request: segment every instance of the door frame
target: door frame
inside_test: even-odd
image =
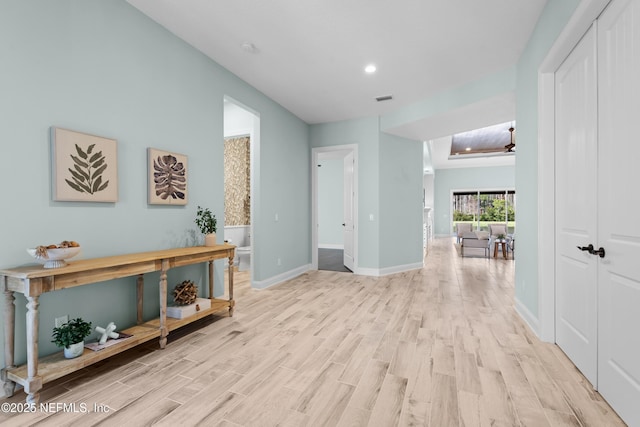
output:
[[[533,318],[521,304],[515,304],[519,312],[538,334],[541,340],[549,342],[556,342],[555,331],[555,243],[556,239],[555,230],[555,168],[548,168],[548,165],[555,165],[555,72],[611,0],[582,0],[538,69],[538,155],[537,159],[538,209],[538,240],[537,244],[538,264],[538,308],[537,319]],[[543,243],[555,242],[553,245]]]
[[[227,136],[225,133],[224,118],[223,121],[223,144],[225,138],[237,136],[249,136],[250,140],[250,221],[249,233],[250,235],[249,243],[251,248],[250,253],[250,283],[253,288],[256,281],[255,267],[258,259],[256,247],[255,234],[255,226],[259,211],[260,190],[259,181],[256,176],[260,171],[260,113],[243,103],[227,95],[223,96],[224,101],[231,103],[244,110],[252,116],[252,124],[249,128],[233,129]]]
[[[353,210],[354,224],[353,242],[354,270],[356,274],[358,270],[358,231],[359,229],[358,222],[358,147],[355,143],[354,144],[342,145],[312,148],[311,164],[312,178],[312,211],[311,232],[312,236],[311,253],[312,257],[311,270],[318,270],[318,170],[319,158],[321,154],[326,154],[353,153],[354,159],[353,184],[354,198],[354,206]]]

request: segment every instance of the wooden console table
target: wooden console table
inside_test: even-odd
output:
[[[29,403],[38,403],[40,390],[44,383],[51,381],[157,337],[161,348],[165,347],[169,331],[226,308],[232,317],[235,303],[233,296],[233,260],[236,246],[224,244],[211,247],[189,247],[74,261],[61,268],[47,269],[37,265],[0,270],[0,288],[5,294],[4,316],[5,366],[0,372],[6,396],[13,396],[16,383],[23,385]],[[83,355],[74,359],[65,359],[61,352],[38,359],[38,316],[39,296],[44,293],[135,275],[137,275],[137,325],[122,331],[134,336],[100,351],[85,349]],[[211,307],[200,311],[186,319],[167,319],[167,271],[171,268],[194,264],[209,262],[208,282]],[[15,291],[24,294],[27,300],[26,326],[27,364],[22,366],[14,367]],[[142,318],[143,298],[143,274],[160,270],[159,292],[160,308],[159,318],[144,323]],[[213,298],[213,260],[229,258],[228,288],[229,300]]]

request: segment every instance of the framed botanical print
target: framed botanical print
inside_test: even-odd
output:
[[[117,159],[117,140],[56,127],[51,127],[52,178],[52,192],[54,201],[105,202],[116,202],[118,198]]]
[[[188,179],[187,156],[185,155],[161,150],[153,148],[148,148],[148,204],[176,205],[186,205],[188,201]]]

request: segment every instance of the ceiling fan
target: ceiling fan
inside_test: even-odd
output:
[[[515,149],[514,151],[516,144],[514,143],[513,134],[514,130],[515,130],[513,126],[512,125],[509,129],[510,135],[510,143],[504,146],[504,149],[505,147],[507,153],[511,152],[515,152]]]

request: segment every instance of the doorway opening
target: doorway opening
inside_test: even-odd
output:
[[[312,235],[312,265],[314,269],[322,269],[347,272],[356,272],[357,266],[357,145],[352,145],[316,148],[312,149],[312,222],[313,226]]]
[[[255,282],[255,272],[256,256],[253,223],[256,196],[258,190],[255,175],[258,170],[258,156],[260,120],[258,115],[232,98],[224,97],[224,166],[225,212],[224,235],[226,241],[236,246],[234,265],[237,271],[248,274],[251,282]]]

